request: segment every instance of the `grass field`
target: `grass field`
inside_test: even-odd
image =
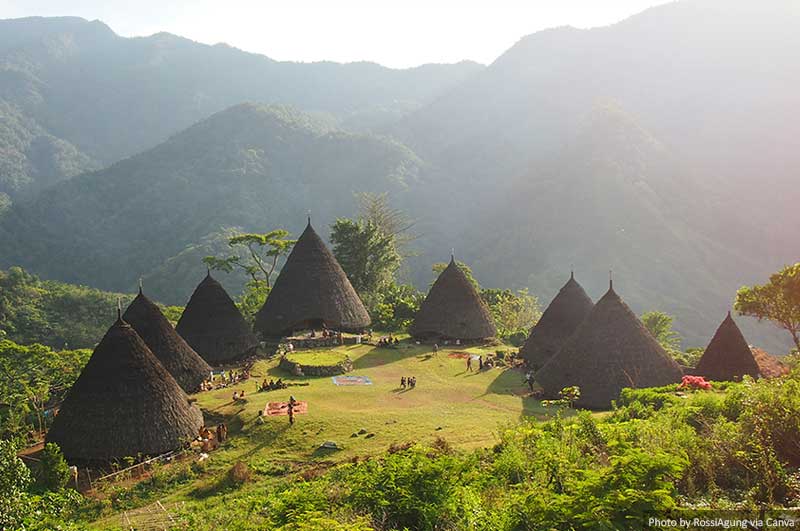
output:
[[[467,449],[494,445],[499,430],[527,415],[543,419],[555,412],[543,408],[538,400],[528,397],[522,373],[513,369],[496,368],[479,372],[467,372],[465,359],[450,358],[445,348],[434,355],[430,348],[404,341],[399,348],[378,348],[367,345],[342,346],[327,351],[313,350],[306,354],[318,365],[328,359],[334,364],[347,355],[353,360],[354,370],[350,375],[369,377],[373,383],[365,386],[336,386],[329,377],[293,377],[277,368],[278,360],[258,361],[253,369],[251,379],[239,385],[195,395],[209,425],[225,422],[229,425],[229,440],[219,449],[212,452],[203,473],[198,477],[146,493],[137,502],[152,503],[159,499],[166,504],[178,502],[211,504],[223,502],[213,498],[213,486],[236,461],[244,461],[257,473],[256,482],[303,470],[328,466],[351,459],[385,452],[390,445],[413,441],[430,442],[440,436],[456,447]],[[270,401],[287,401],[290,395],[308,403],[308,414],[298,416],[293,427],[285,416],[268,417],[263,424],[257,422],[258,412]],[[257,386],[264,379],[281,379],[290,384],[304,384],[270,392],[257,392]],[[119,527],[119,514],[112,514],[96,522],[98,529]],[[416,389],[400,389],[401,376],[416,376]],[[473,347],[459,350],[479,354],[494,353],[494,348]],[[319,449],[324,441],[335,441],[341,450]],[[232,394],[237,391],[245,390],[246,401],[232,402]],[[362,430],[367,433],[352,436]]]
[[[345,348],[332,348],[334,349],[314,348],[316,349],[300,350],[288,353],[287,358],[302,365],[312,366],[333,365],[344,361],[350,352]]]

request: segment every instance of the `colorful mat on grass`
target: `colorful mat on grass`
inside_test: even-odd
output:
[[[288,402],[269,402],[262,412],[266,416],[288,416]],[[305,414],[308,410],[308,405],[306,401],[297,401],[293,409],[293,414]]]
[[[372,385],[372,382],[369,377],[363,376],[333,376],[332,379],[333,383],[338,386],[368,385]]]
[[[454,351],[449,353],[448,352],[448,357],[453,358],[462,359],[466,359],[470,357],[474,357],[477,355],[466,352],[460,351]]]

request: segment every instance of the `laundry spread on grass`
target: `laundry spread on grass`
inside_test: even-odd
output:
[[[262,412],[266,416],[284,416],[288,415],[288,402],[269,402]],[[304,414],[308,412],[308,403],[305,401],[295,401],[293,408],[293,414]]]
[[[332,379],[333,383],[338,386],[368,385],[372,385],[372,382],[369,377],[363,376],[333,376]]]

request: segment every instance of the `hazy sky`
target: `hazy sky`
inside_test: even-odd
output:
[[[166,31],[206,43],[224,42],[245,50],[264,54],[279,60],[313,61],[326,59],[343,62],[367,60],[394,67],[405,67],[431,62],[452,62],[469,59],[488,64],[523,36],[545,28],[564,25],[591,27],[611,24],[666,0],[416,0],[392,1],[370,0],[76,0],[0,0],[0,18],[66,15],[102,20],[119,34],[126,36],[148,35],[160,31]]]

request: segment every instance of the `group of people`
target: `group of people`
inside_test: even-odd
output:
[[[391,336],[385,337],[381,337],[378,342],[378,346],[383,347],[397,346],[400,342],[399,339],[390,335]]]
[[[400,385],[402,389],[411,389],[415,388],[416,384],[416,377],[412,376],[407,377],[403,376],[401,379]]]
[[[488,355],[485,361],[482,355],[476,356],[468,356],[466,360],[466,370],[470,372],[474,371],[474,365],[477,361],[477,370],[480,371],[484,369],[493,368],[495,364],[494,358]]]
[[[200,386],[200,391],[209,391],[217,389],[221,389],[237,383],[248,380],[250,376],[249,371],[245,370],[237,371],[232,370],[228,371],[223,371],[216,378],[213,372],[210,374],[209,378],[203,381]]]
[[[214,431],[210,430],[207,426],[203,425],[199,430],[197,439],[195,444],[199,445],[201,451],[206,452],[216,449],[220,444],[227,440],[228,432],[227,424],[219,423]]]
[[[270,391],[275,390],[285,389],[289,386],[280,378],[276,381],[271,379],[268,383],[266,379],[264,379],[259,387],[258,392],[266,391]]]

